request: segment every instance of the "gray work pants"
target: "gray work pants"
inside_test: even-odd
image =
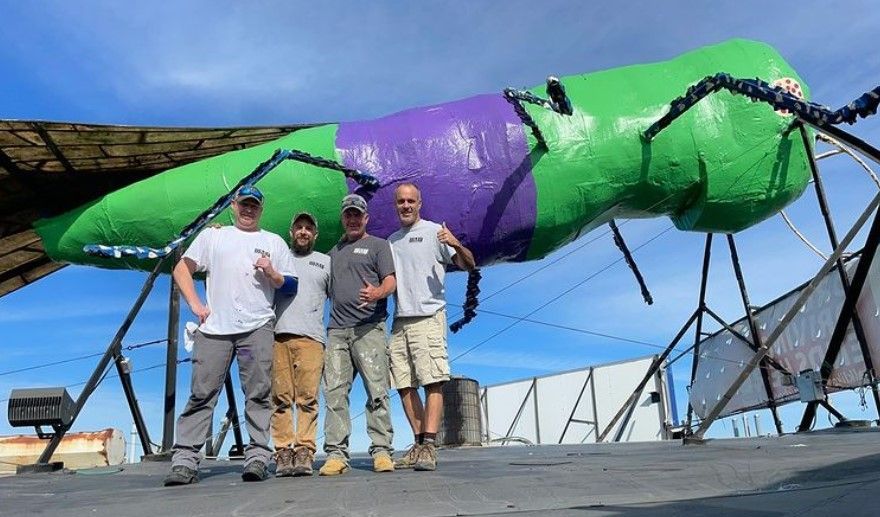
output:
[[[274,321],[270,321],[257,329],[247,333],[228,335],[208,335],[197,331],[195,335],[192,362],[191,394],[185,408],[177,421],[176,436],[172,465],[183,465],[197,470],[201,457],[199,452],[205,443],[219,395],[234,355],[238,360],[240,381],[246,398],[245,407],[246,428],[250,439],[245,449],[245,466],[258,459],[268,465],[271,457],[269,425],[272,411],[271,398],[271,372],[273,357]]]
[[[349,440],[351,432],[351,421],[349,409],[349,397],[355,374],[360,373],[367,395],[366,410],[367,432],[372,441],[369,450],[371,455],[381,452],[393,453],[392,441],[393,435],[388,394],[390,374],[389,370],[384,322],[367,324],[345,329],[329,329],[327,346],[325,351],[323,379],[326,410],[324,425],[324,451],[330,456],[340,457],[347,461],[349,457]]]

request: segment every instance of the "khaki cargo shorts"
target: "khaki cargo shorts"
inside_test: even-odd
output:
[[[393,324],[389,348],[390,366],[393,387],[397,389],[410,387],[415,388],[449,380],[449,365],[446,334],[446,319],[445,308],[433,315],[421,317],[396,317]]]

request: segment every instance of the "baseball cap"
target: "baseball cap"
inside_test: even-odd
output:
[[[367,213],[367,204],[365,200],[362,196],[355,194],[349,194],[343,198],[341,206],[341,213],[350,208],[353,208],[363,213]]]
[[[236,194],[235,200],[241,200],[246,198],[250,198],[254,200],[262,206],[264,197],[261,191],[255,187],[246,185],[240,188]]]
[[[313,225],[317,232],[318,224],[316,218],[310,213],[306,211],[302,211],[294,215],[291,221],[291,227],[301,218],[307,218]]]

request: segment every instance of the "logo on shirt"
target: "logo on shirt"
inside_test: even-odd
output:
[[[310,261],[307,263],[311,266],[313,266],[322,269],[322,270],[325,269],[325,265],[321,263],[314,261]]]
[[[369,249],[367,248],[354,248],[352,252],[354,253],[352,254],[368,255],[369,253]]]
[[[263,257],[269,258],[271,257],[271,253],[267,251],[258,248],[254,248],[254,253],[261,255]]]
[[[416,237],[410,237],[409,239],[409,243],[419,243],[423,242],[423,237],[419,236],[414,236]]]

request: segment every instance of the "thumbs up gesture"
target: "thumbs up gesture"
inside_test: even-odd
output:
[[[359,292],[359,300],[361,303],[357,307],[358,309],[362,309],[366,307],[370,304],[380,299],[381,291],[378,287],[372,284],[362,277],[364,285]]]
[[[440,230],[438,231],[437,236],[440,243],[448,245],[456,249],[458,249],[461,245],[459,241],[455,236],[448,228],[444,221]]]

